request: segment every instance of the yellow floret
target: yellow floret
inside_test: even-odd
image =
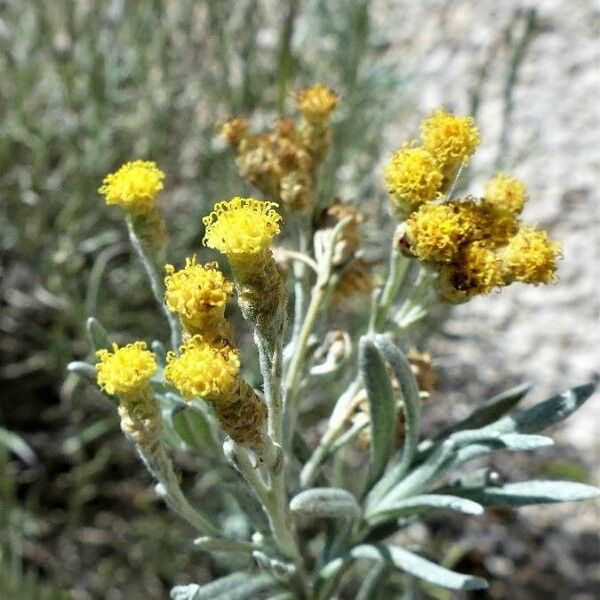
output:
[[[96,366],[97,380],[98,384],[102,390],[109,394],[114,394],[118,396],[128,398],[146,390],[150,379],[157,371],[156,357],[152,352],[147,350],[145,342],[138,341],[120,348],[114,343],[112,352],[105,350],[100,350],[96,353],[99,361]]]
[[[453,264],[442,268],[440,280],[440,289],[442,298],[455,303],[467,300],[477,295],[488,295],[494,289],[505,285],[505,280],[503,266],[498,256],[495,252],[478,242],[465,246],[458,255]]]
[[[517,215],[522,212],[524,205],[527,200],[527,191],[523,182],[516,178],[506,173],[501,172],[485,184],[485,200],[492,205],[510,212]]]
[[[445,170],[453,170],[468,160],[480,143],[480,135],[473,118],[469,116],[458,116],[448,112],[443,107],[432,113],[429,117],[421,122],[421,129],[424,148],[432,154]]]
[[[137,160],[125,164],[117,171],[106,176],[98,192],[104,196],[107,204],[116,204],[134,214],[141,215],[146,214],[154,208],[155,199],[159,191],[163,189],[164,173],[157,167],[156,162]]]
[[[273,237],[280,232],[280,226],[281,216],[275,209],[278,205],[272,202],[265,202],[250,198],[236,197],[229,201],[223,201],[216,204],[212,213],[202,219],[206,229],[203,243],[208,247],[213,248],[235,259],[236,255],[250,255],[262,253],[267,249]]]
[[[165,270],[167,274],[165,281],[165,302],[168,308],[179,315],[185,326],[203,330],[223,318],[226,305],[230,299],[233,289],[233,284],[219,271],[216,262],[201,265],[196,263],[196,256],[186,259],[186,263],[184,268],[178,271],[171,265],[166,265]]]
[[[413,254],[422,261],[445,262],[451,261],[458,252],[462,243],[467,241],[470,231],[470,224],[465,222],[461,214],[460,205],[452,203],[448,204],[424,204],[416,211],[411,214],[407,221],[407,230]]]
[[[510,277],[517,281],[530,284],[553,283],[557,281],[556,271],[557,267],[557,260],[562,256],[560,244],[549,239],[546,231],[537,229],[533,227],[522,227],[503,250],[503,260]]]
[[[409,210],[414,209],[425,202],[436,198],[440,192],[443,176],[434,158],[428,151],[410,144],[405,144],[403,148],[395,153],[384,169],[384,176],[386,185],[396,207],[402,212],[406,205]]]
[[[225,403],[232,401],[232,396],[238,383],[240,365],[238,351],[228,344],[213,345],[208,343],[200,336],[195,336],[180,348],[181,354],[178,358],[173,353],[169,353],[165,370],[165,378],[175,386],[185,399],[190,400],[198,396],[210,402]]]
[[[329,88],[321,84],[317,84],[304,89],[298,93],[296,100],[297,107],[307,121],[312,122],[321,122],[327,120],[336,107],[339,101],[338,95]]]

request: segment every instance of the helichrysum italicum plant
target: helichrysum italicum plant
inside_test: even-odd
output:
[[[204,246],[225,255],[234,276],[230,281],[215,262],[202,263],[193,255],[179,269],[167,263],[163,281],[156,262],[165,244],[164,222],[155,200],[165,177],[153,162],[133,161],[107,177],[99,192],[126,211],[131,239],[171,329],[170,351],[160,342],[137,341],[122,347],[108,344],[100,324],[93,319],[87,324],[97,347],[96,383],[117,402],[123,429],[158,482],[157,492],[198,531],[197,546],[225,558],[235,573],[204,585],[193,583],[173,588],[174,599],[226,598],[335,599],[344,586],[354,589],[362,564],[376,563],[356,597],[399,597],[397,569],[409,589],[418,581],[455,590],[484,588],[488,583],[479,577],[454,572],[429,560],[420,548],[399,546],[393,535],[422,513],[443,509],[477,516],[487,507],[569,501],[594,497],[600,492],[591,486],[565,481],[503,482],[489,469],[448,477],[455,469],[495,451],[527,451],[553,443],[538,432],[571,414],[591,395],[593,385],[579,386],[526,410],[513,411],[529,386],[516,387],[480,405],[472,414],[431,439],[421,438],[421,410],[434,385],[430,357],[412,350],[405,356],[406,330],[426,316],[433,299],[457,304],[517,282],[536,285],[554,283],[561,247],[546,232],[520,220],[527,193],[523,182],[503,172],[488,180],[482,197],[455,198],[453,190],[461,171],[479,145],[480,136],[474,120],[439,109],[421,123],[422,140],[404,143],[383,169],[391,213],[397,221],[386,277],[381,278],[361,253],[365,216],[359,208],[335,199],[317,198],[319,169],[332,144],[330,123],[340,99],[331,89],[317,84],[297,94],[298,120],[280,119],[271,132],[254,134],[245,118],[230,119],[220,131],[234,149],[240,172],[266,199],[238,197],[217,203],[204,220]],[[192,411],[210,447],[216,431],[223,447],[213,460],[232,464],[256,498],[266,519],[237,503],[246,527],[225,527],[224,515],[208,515],[184,495],[169,455],[169,446],[180,447],[177,419]],[[262,380],[257,390],[243,377],[242,365],[250,357],[237,348],[236,333],[225,314],[235,292],[236,303],[253,334]],[[348,319],[346,329],[326,330],[329,306],[348,308],[350,296],[367,292],[372,298],[369,321]],[[315,407],[329,419],[310,448],[306,443]],[[225,498],[235,479],[230,468],[210,492]],[[340,476],[347,451],[361,467],[349,479]],[[274,238],[285,231],[293,247],[273,247]],[[92,366],[77,362],[71,369],[90,375]]]

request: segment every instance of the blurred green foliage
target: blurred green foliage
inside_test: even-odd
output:
[[[176,551],[187,538],[181,524],[148,495],[148,482],[118,430],[112,407],[72,375],[64,381],[64,365],[87,352],[84,324],[87,315],[98,316],[117,341],[165,334],[140,269],[129,249],[120,211],[104,206],[96,191],[104,175],[128,159],[155,159],[168,176],[162,199],[172,237],[169,256],[174,263],[200,248],[200,217],[214,201],[249,191],[238,175],[232,155],[216,135],[217,126],[231,115],[252,115],[256,128],[267,126],[277,115],[293,110],[293,91],[318,80],[336,89],[344,100],[334,125],[335,147],[323,178],[322,197],[342,194],[350,199],[373,194],[384,123],[399,119],[405,96],[399,68],[385,57],[392,31],[372,30],[370,0],[218,0],[81,0],[0,0],[0,250],[0,385],[3,389],[0,422],[23,435],[40,460],[30,467],[3,451],[0,470],[2,524],[0,528],[0,598],[64,598],[58,590],[72,590],[76,598],[162,597],[176,576],[191,568],[197,580],[203,579],[198,556]]]

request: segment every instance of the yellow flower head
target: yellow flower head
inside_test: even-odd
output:
[[[116,204],[134,214],[140,215],[147,214],[154,206],[155,199],[159,191],[163,189],[164,173],[157,167],[156,162],[137,160],[125,164],[117,171],[106,176],[98,192],[106,197],[106,204]]]
[[[121,397],[131,397],[146,389],[150,379],[157,371],[156,357],[152,352],[147,350],[145,342],[138,341],[120,348],[114,343],[112,352],[104,349],[96,352],[99,361],[96,366],[97,382],[102,390],[109,394],[114,394]]]
[[[474,152],[480,142],[480,135],[473,118],[469,116],[458,116],[448,112],[441,107],[421,122],[421,129],[424,148],[429,151],[444,168],[455,168],[467,160]]]
[[[442,267],[440,284],[442,297],[451,302],[459,302],[467,300],[476,295],[488,295],[493,289],[505,285],[504,271],[501,261],[495,252],[478,242],[465,246],[456,258],[455,263]]]
[[[461,213],[460,204],[449,203],[441,204],[433,204],[429,203],[423,205],[409,216],[407,223],[407,230],[412,252],[422,261],[445,262],[450,262],[459,251],[461,244],[469,240],[472,230],[472,224],[464,219]]]
[[[504,209],[491,204],[485,200],[479,201],[469,198],[457,204],[465,236],[472,241],[481,241],[491,248],[505,245],[518,229],[518,223],[516,215]]]
[[[443,176],[433,156],[426,150],[408,143],[401,149],[395,152],[384,169],[384,178],[391,197],[395,204],[399,204],[398,208],[403,209],[402,204],[408,204],[413,209],[425,202],[436,198],[440,192]]]
[[[530,284],[537,284],[544,283],[548,284],[556,282],[557,260],[562,256],[560,244],[549,239],[546,231],[537,229],[533,227],[522,227],[503,250],[503,260],[511,278],[517,281]]]
[[[233,118],[223,124],[220,130],[220,136],[229,142],[232,146],[237,147],[244,138],[248,136],[250,127],[248,120],[244,118]]]
[[[509,175],[509,174],[500,172],[485,184],[485,198],[486,202],[499,208],[510,212],[515,215],[521,214],[527,198],[527,191],[525,186],[522,181]]]
[[[339,101],[338,95],[325,85],[317,84],[304,89],[297,94],[296,101],[297,107],[307,121],[315,123],[320,123],[327,120],[335,109]]]
[[[186,259],[186,263],[183,269],[176,271],[173,265],[168,264],[164,267],[167,274],[165,281],[165,302],[168,308],[179,315],[185,325],[198,329],[204,329],[223,318],[226,305],[230,299],[233,289],[233,284],[219,271],[216,263],[209,263],[202,265],[196,263],[196,256]]]
[[[178,358],[171,352],[167,357],[167,366],[165,370],[165,378],[175,386],[185,399],[190,400],[198,396],[210,402],[227,403],[231,401],[238,382],[240,364],[237,350],[227,344],[212,345],[208,343],[198,334],[180,348],[181,354]]]
[[[280,232],[280,226],[281,216],[275,209],[278,205],[272,202],[265,202],[250,198],[236,197],[229,201],[223,201],[216,204],[212,213],[202,219],[205,226],[205,234],[203,242],[207,247],[213,248],[235,259],[236,255],[253,255],[262,253],[267,249],[273,237]]]

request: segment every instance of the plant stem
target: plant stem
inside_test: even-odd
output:
[[[164,301],[164,291],[163,284],[158,274],[152,261],[146,252],[136,230],[132,219],[129,215],[126,220],[130,241],[145,270],[151,289],[153,295],[167,321],[170,330],[171,344],[172,350],[177,351],[181,343],[181,338],[179,322],[173,313],[170,312]]]
[[[215,536],[219,536],[219,530],[209,520],[190,504],[181,489],[171,461],[161,441],[156,446],[149,450],[138,449],[144,462],[152,474],[159,482],[164,499],[171,508],[194,527],[204,534]]]
[[[379,332],[384,327],[387,316],[407,272],[410,263],[410,259],[404,256],[396,247],[395,243],[393,243],[390,253],[388,277],[374,307],[369,328],[371,333]]]

